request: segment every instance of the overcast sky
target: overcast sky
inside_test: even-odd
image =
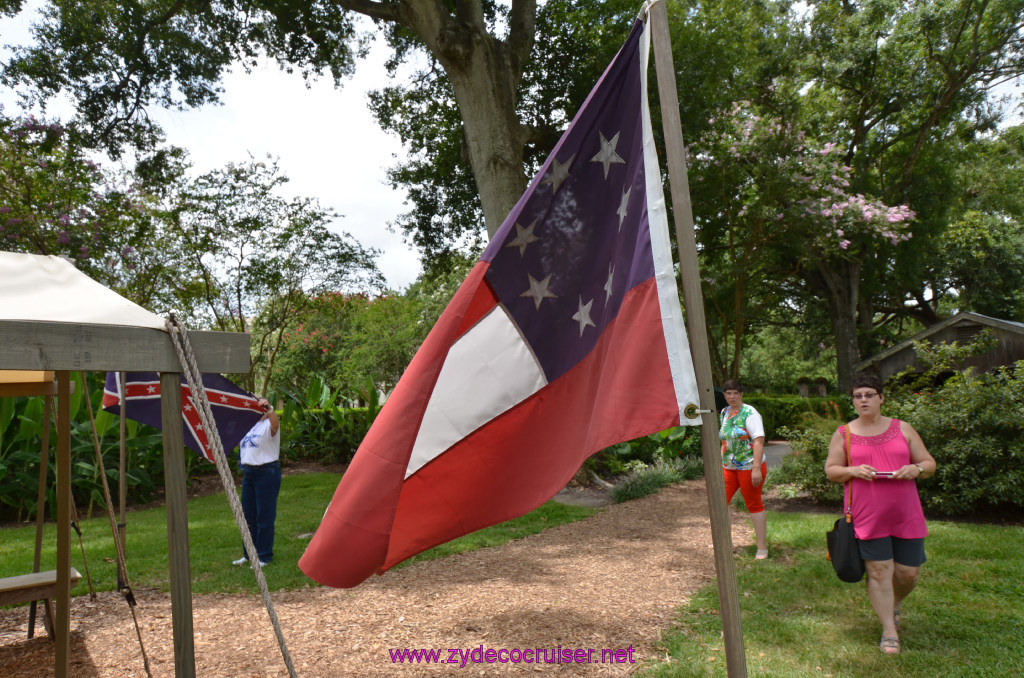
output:
[[[367,59],[359,62],[355,76],[336,90],[328,77],[307,87],[300,74],[286,74],[270,61],[249,74],[239,69],[224,78],[223,105],[182,112],[154,110],[149,113],[165,128],[168,142],[186,149],[198,173],[219,168],[230,162],[245,162],[250,154],[260,159],[268,154],[279,158],[282,170],[291,180],[285,189],[290,195],[312,197],[341,215],[332,228],[348,232],[362,244],[382,250],[378,263],[392,289],[404,289],[421,271],[418,254],[403,242],[401,235],[387,231],[387,223],[404,211],[404,193],[392,190],[385,182],[385,172],[403,152],[398,139],[382,132],[367,108],[367,91],[383,86],[387,78],[384,66],[388,48],[378,44]],[[30,41],[28,12],[23,12],[15,19],[0,20],[0,44],[24,44]],[[9,115],[18,109],[9,92],[0,91],[0,100]]]

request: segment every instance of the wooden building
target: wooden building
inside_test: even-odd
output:
[[[856,371],[874,373],[884,380],[910,367],[918,366],[918,361],[914,349],[914,342],[925,340],[933,344],[957,342],[961,345],[974,341],[986,328],[996,336],[996,346],[984,353],[967,359],[960,369],[972,367],[978,372],[986,372],[997,367],[1007,366],[1024,359],[1024,323],[994,318],[970,312],[961,312],[922,331],[910,338],[857,364]]]

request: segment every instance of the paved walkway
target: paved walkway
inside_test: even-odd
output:
[[[784,457],[792,452],[792,448],[787,441],[777,440],[772,440],[767,442],[765,449],[766,462],[769,468],[776,468],[781,465],[781,462]]]

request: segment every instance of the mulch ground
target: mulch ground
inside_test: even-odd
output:
[[[318,587],[273,594],[274,605],[299,676],[360,676],[519,675],[556,672],[568,676],[627,675],[662,653],[657,647],[663,631],[673,626],[675,610],[701,587],[714,581],[713,551],[704,481],[698,480],[676,485],[644,499],[611,506],[584,521],[561,526],[505,545],[418,564],[374,578],[349,591]],[[257,592],[250,596],[204,595],[193,598],[197,676],[256,677],[288,675],[262,600]],[[95,602],[84,597],[72,600],[71,674],[78,678],[146,676],[128,608],[117,594],[103,592]],[[577,650],[631,650],[634,662],[549,665],[536,663],[394,664],[389,655],[391,649],[443,648],[442,662],[452,657],[446,648],[510,650],[558,648]],[[45,637],[26,640],[27,607],[0,611],[0,672],[5,678],[53,676],[53,646]],[[168,594],[136,589],[143,640],[154,677],[174,676],[170,602]],[[751,558],[752,534],[744,514],[734,513],[732,536],[737,558]],[[593,493],[578,493],[578,501],[597,501]]]

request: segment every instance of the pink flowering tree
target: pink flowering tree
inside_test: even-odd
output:
[[[811,304],[822,304],[832,326],[841,384],[848,380],[859,357],[857,322],[865,261],[877,262],[889,258],[896,248],[912,236],[908,226],[914,215],[908,206],[888,206],[875,199],[849,192],[851,167],[844,166],[834,144],[817,145],[801,130],[779,116],[760,114],[749,102],[739,102],[712,121],[708,131],[691,148],[691,183],[700,243],[712,341],[715,345],[713,368],[718,378],[738,377],[743,343],[752,325],[778,319],[780,309],[791,317]]]

